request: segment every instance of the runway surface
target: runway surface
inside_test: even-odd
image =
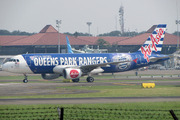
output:
[[[160,102],[167,101],[165,102],[176,101],[180,101],[180,96],[176,97],[112,97],[92,98],[49,98],[25,99],[0,99],[0,104],[22,104],[26,105],[33,104],[79,104],[96,103],[112,103],[129,102]]]
[[[101,97],[89,98],[48,98],[22,99],[18,99],[19,95],[20,96],[45,95],[52,95],[71,94],[88,93],[99,92],[95,90],[70,89],[56,89],[57,87],[66,86],[113,86],[117,85],[121,86],[127,85],[125,86],[132,85],[141,85],[142,82],[151,82],[155,83],[157,85],[169,85],[180,86],[180,81],[175,79],[180,79],[178,78],[172,78],[169,80],[164,80],[163,82],[162,79],[167,79],[165,78],[149,78],[148,77],[146,81],[144,81],[138,78],[134,78],[133,77],[124,79],[122,79],[122,82],[120,78],[116,78],[112,79],[114,81],[112,82],[102,82],[102,78],[97,80],[101,81],[101,82],[97,82],[89,83],[85,82],[85,80],[81,80],[84,82],[76,83],[62,83],[62,80],[55,80],[51,83],[10,83],[13,82],[22,82],[22,80],[4,80],[0,80],[0,98],[8,96],[12,96],[17,99],[0,99],[0,104],[26,104],[24,105],[31,104],[68,104],[99,103],[109,103],[130,102],[151,102],[168,101],[166,102],[173,101],[180,101],[180,96],[174,97],[105,97],[99,98]],[[164,75],[169,74],[173,74],[173,72],[174,71],[145,71],[147,72],[141,71],[141,74],[150,74],[148,73],[155,74],[162,74]],[[123,73],[130,75],[134,74],[134,70],[132,73],[132,71],[128,73],[126,72]],[[10,74],[8,73],[0,72],[0,76],[6,74]],[[175,70],[174,73],[176,74],[180,72],[180,71]],[[130,82],[126,82],[125,80],[131,80]],[[35,82],[40,80],[31,80]],[[156,79],[162,80],[161,81],[157,81]],[[2,82],[7,82],[8,81],[8,83],[4,83]]]
[[[137,71],[138,73],[138,75],[171,75],[175,74],[178,75],[179,74],[180,76],[180,70],[156,70],[152,69],[154,70],[139,71]],[[114,73],[114,75],[132,75],[130,76],[135,75],[136,70],[130,70],[132,71],[128,71],[122,72]],[[22,74],[10,73],[11,72],[0,71],[0,76],[15,76],[13,75],[18,76],[24,76]],[[112,75],[112,73],[104,73],[103,76],[104,74],[107,75]],[[28,74],[29,76],[32,75],[41,75],[39,74]]]
[[[0,99],[0,104],[26,104],[24,105],[31,104],[71,104],[100,103],[109,103],[128,102],[147,102],[172,101],[180,101],[180,96],[178,97],[105,97],[99,98],[101,97],[89,98],[48,98],[22,99],[18,99],[19,96],[43,95],[54,95],[69,94],[90,93],[97,92],[99,91],[92,90],[72,89],[56,89],[56,87],[65,86],[92,86],[107,86],[114,85],[118,86],[131,85],[141,85],[142,81],[135,81],[133,82],[107,82],[81,83],[26,83],[0,83],[0,96],[13,96],[18,98],[16,99]],[[180,81],[154,81],[156,85],[180,85]]]
[[[134,80],[133,82],[97,82],[89,83],[85,82],[81,83],[61,83],[63,82],[55,83],[0,83],[0,96],[23,96],[40,95],[50,95],[73,94],[84,93],[88,93],[99,92],[95,90],[73,89],[58,89],[58,87],[67,86],[77,86],[81,87],[88,86],[88,87],[95,86],[124,86],[139,85],[141,88],[141,84],[142,82],[146,82],[148,81],[138,81]],[[147,82],[153,82],[157,85],[180,85],[180,81],[158,81],[150,80],[150,81]]]

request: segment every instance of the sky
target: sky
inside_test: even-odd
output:
[[[107,33],[116,30],[120,30],[119,19],[119,9],[121,5],[124,6],[124,30],[127,31],[138,31],[136,32],[146,31],[154,25],[161,24],[167,24],[167,32],[170,33],[177,31],[177,26],[174,21],[180,18],[180,0],[0,0],[0,29],[4,29],[10,31],[17,30],[29,32],[33,33],[34,32],[38,33],[42,29],[47,25],[52,25],[57,30],[56,24],[56,20],[62,20],[60,27],[60,33],[68,32],[73,33],[77,32],[88,33],[88,27],[87,22],[92,22],[90,29],[90,33],[95,36],[99,34]],[[179,7],[177,11],[177,6]],[[178,15],[176,14],[178,10]]]

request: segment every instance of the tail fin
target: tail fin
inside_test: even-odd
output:
[[[149,61],[149,55],[150,57],[152,53],[158,54],[162,53],[161,52],[162,47],[165,34],[166,26],[166,24],[159,24],[152,33],[149,37],[141,47],[138,51],[138,52],[142,52],[140,53],[144,54],[144,58],[148,60],[146,61]]]
[[[66,37],[67,44],[68,52],[69,53],[73,53],[71,46],[69,42],[69,40],[67,36]]]

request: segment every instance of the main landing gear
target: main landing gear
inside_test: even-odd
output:
[[[91,82],[91,84],[94,80],[94,78],[90,76],[88,78],[87,76],[87,80],[86,78],[87,82]],[[80,79],[78,78],[76,79],[72,79],[73,82],[79,82]]]
[[[26,83],[28,82],[27,77],[27,76],[28,75],[24,74],[25,79],[24,77],[23,82]]]
[[[75,79],[72,79],[73,82],[79,82],[79,78]]]
[[[91,84],[94,80],[93,76],[92,78],[89,72],[88,75],[88,76],[86,80],[88,81],[86,82],[91,82]]]
[[[94,78],[90,76],[88,77],[87,78],[87,82],[93,82],[94,80]]]

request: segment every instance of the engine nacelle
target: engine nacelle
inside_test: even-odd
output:
[[[49,74],[51,73],[47,74],[43,73],[45,74],[41,74],[42,78],[48,80],[50,80],[55,79],[60,77],[60,75],[58,74]]]
[[[66,79],[76,79],[80,77],[81,77],[82,73],[83,72],[79,69],[78,69],[66,68],[68,69],[64,69],[63,72],[63,77]]]

